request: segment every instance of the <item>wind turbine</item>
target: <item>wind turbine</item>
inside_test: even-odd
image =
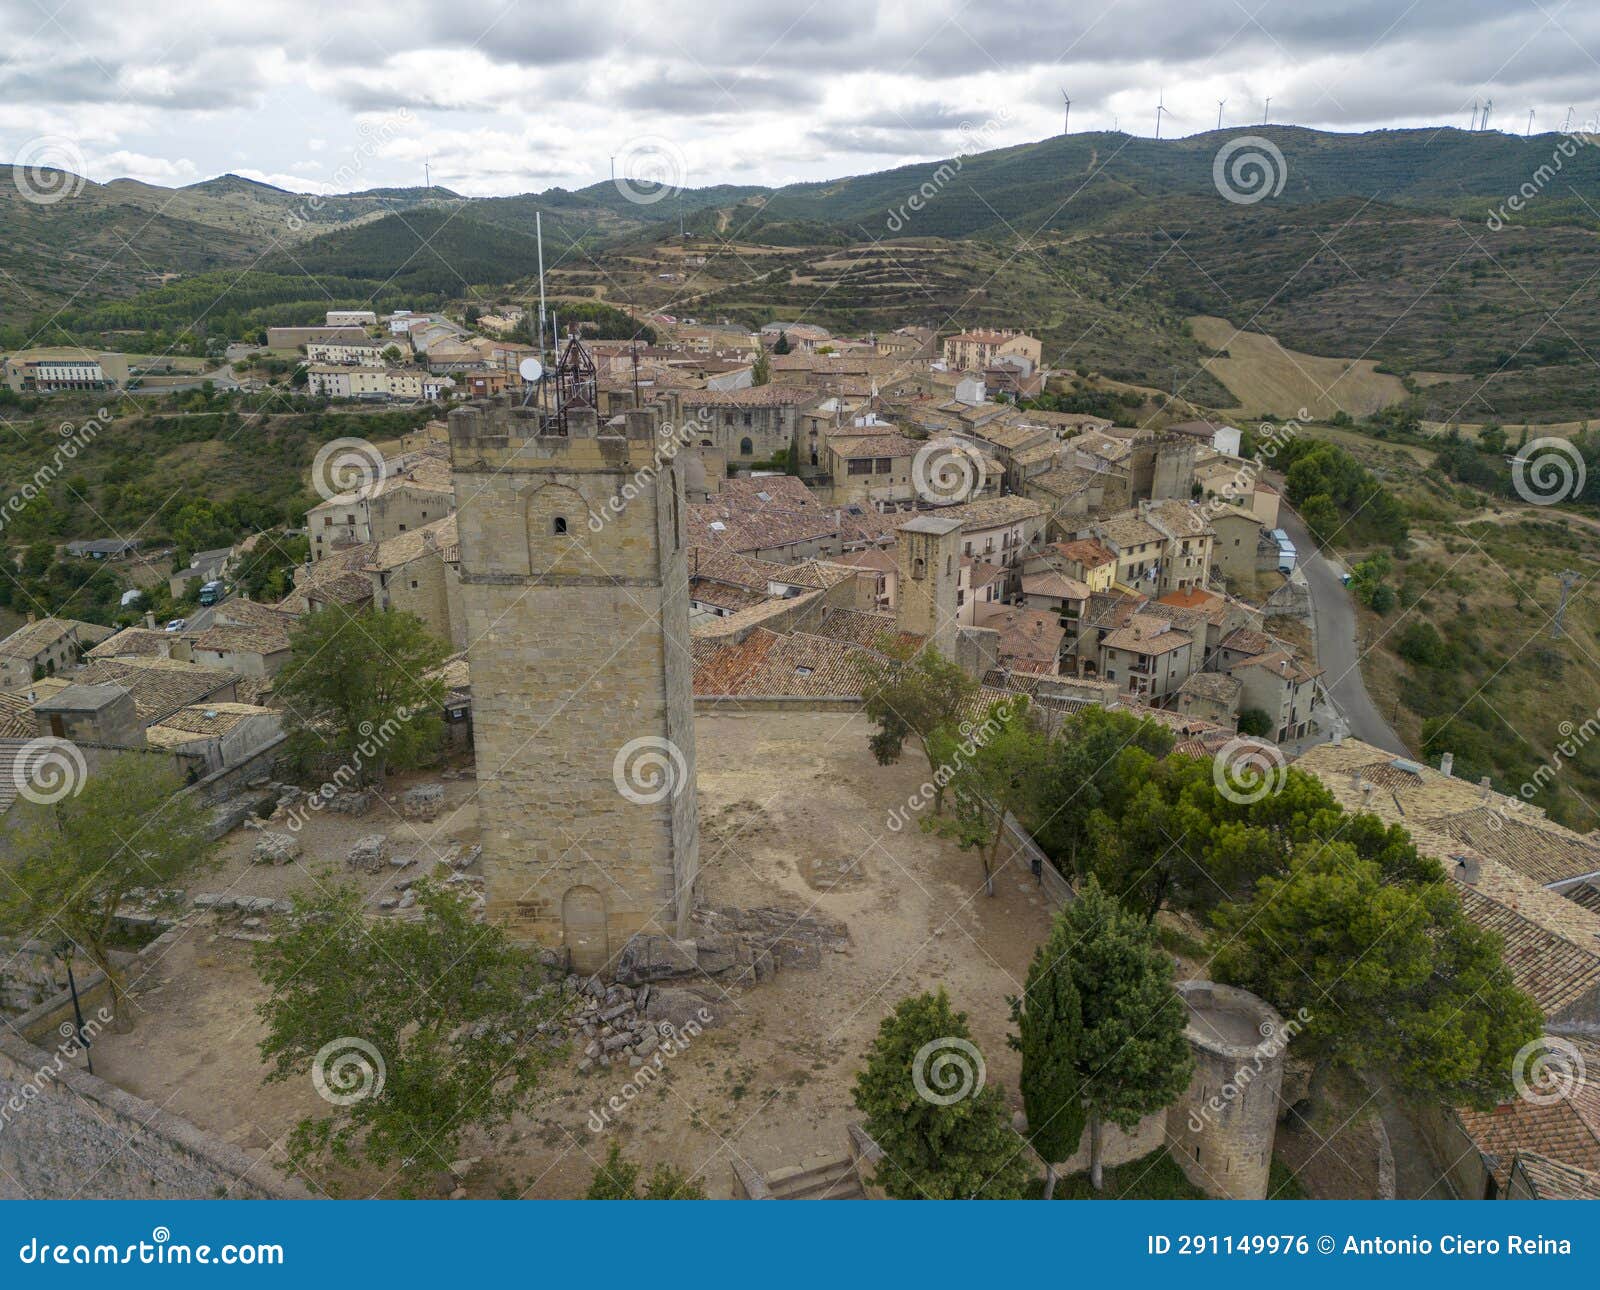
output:
[[[1064,121],[1063,134],[1070,133],[1070,108],[1071,100],[1063,86],[1062,91],[1064,103]]]
[[[1477,124],[1479,108],[1479,101],[1475,99],[1472,110],[1471,121],[1469,128],[1469,132],[1477,130]]]
[[[1566,134],[1570,133],[1571,122],[1574,109],[1572,106],[1569,106],[1563,126],[1562,133]]]
[[[1158,97],[1158,105],[1156,115],[1156,126],[1155,139],[1160,140],[1161,123],[1162,117],[1166,110],[1164,107],[1164,90]]]
[[[1222,127],[1222,121],[1223,109],[1227,99],[1218,100],[1218,112],[1217,129],[1220,131]]]
[[[1492,110],[1493,102],[1491,97],[1485,104],[1479,130],[1487,130],[1490,114]]]
[[[1535,114],[1535,110],[1530,107],[1527,126],[1525,130],[1525,138],[1531,137],[1531,130]]]

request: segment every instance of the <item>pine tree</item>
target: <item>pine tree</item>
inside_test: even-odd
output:
[[[1058,914],[1046,942],[1036,950],[1029,968],[1024,995],[1010,1000],[1012,1017],[1020,1032],[1009,1041],[1022,1055],[1020,1086],[1028,1127],[1028,1139],[1047,1166],[1044,1199],[1052,1199],[1056,1179],[1055,1164],[1068,1158],[1077,1150],[1087,1118],[1077,1066],[1082,1036],[1081,1000],[1070,966],[1073,944],[1066,919]]]
[[[881,1025],[854,1087],[854,1103],[865,1114],[864,1128],[885,1153],[873,1181],[892,1199],[1012,1199],[1024,1197],[1030,1187],[1030,1170],[1023,1141],[1013,1132],[1003,1097],[997,1089],[986,1086],[983,1061],[969,1034],[964,1013],[954,1012],[942,987],[938,993],[905,998]]]
[[[1091,877],[1059,915],[1073,981],[1079,995],[1082,1029],[1077,1048],[1076,1072],[1088,1114],[1091,1148],[1090,1178],[1097,1191],[1103,1184],[1103,1130],[1106,1122],[1131,1131],[1144,1116],[1168,1106],[1188,1087],[1193,1061],[1185,1035],[1186,1011],[1173,985],[1173,963],[1160,947],[1154,925],[1125,909]]]

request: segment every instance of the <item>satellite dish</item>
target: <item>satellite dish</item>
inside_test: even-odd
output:
[[[524,381],[531,383],[537,383],[542,377],[544,369],[538,358],[528,357],[521,360],[519,364],[519,372]]]

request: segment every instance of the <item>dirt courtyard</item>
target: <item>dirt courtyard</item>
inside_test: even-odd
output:
[[[784,969],[771,982],[727,987],[709,977],[695,983],[717,1021],[665,1064],[665,1072],[599,1135],[589,1129],[590,1111],[625,1091],[626,1066],[578,1074],[579,1049],[551,1075],[546,1095],[489,1139],[470,1143],[467,1155],[481,1157],[464,1184],[469,1196],[581,1196],[614,1135],[645,1169],[662,1160],[697,1176],[711,1196],[730,1195],[735,1154],[761,1171],[844,1155],[853,1079],[879,1021],[902,996],[943,985],[965,1013],[994,1083],[1016,1104],[1017,1056],[1006,1047],[1007,997],[1019,992],[1029,958],[1048,928],[1049,905],[1027,871],[1001,870],[992,897],[983,895],[979,859],[915,828],[889,829],[890,810],[905,805],[926,774],[920,752],[881,768],[867,751],[868,723],[857,713],[721,712],[696,718],[703,900],[712,905],[773,906],[840,919],[850,927],[849,949],[825,955],[820,970]],[[255,1007],[265,996],[250,964],[250,944],[223,935],[205,914],[148,971],[136,990],[136,1025],[130,1033],[104,1036],[95,1048],[96,1071],[117,1084],[251,1152],[282,1163],[280,1142],[299,1118],[323,1109],[308,1080],[263,1086]],[[416,854],[418,862],[393,874],[361,875],[375,918],[391,883],[419,874],[452,843],[473,840],[472,779],[447,781],[445,813],[430,825],[400,820],[387,800],[358,820],[320,814],[306,825],[302,860],[277,868],[248,863],[257,833],[240,829],[224,841],[224,872],[201,880],[196,889],[281,897],[342,860],[355,836],[387,831],[397,855]],[[392,1194],[387,1179],[347,1178],[346,1194]],[[391,800],[422,775],[392,786]]]

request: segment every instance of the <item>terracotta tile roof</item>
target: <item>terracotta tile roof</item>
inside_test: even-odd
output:
[[[1240,628],[1231,633],[1220,642],[1221,648],[1252,655],[1262,655],[1272,652],[1278,645],[1272,637],[1261,632]]]
[[[1181,696],[1186,694],[1218,703],[1229,704],[1237,701],[1242,687],[1237,678],[1222,673],[1206,672],[1190,673],[1177,691]]]
[[[1083,538],[1054,543],[1048,548],[1081,565],[1087,570],[1101,567],[1107,564],[1114,564],[1117,558],[1115,553],[1099,542],[1091,538]]]
[[[0,738],[30,738],[37,733],[37,723],[31,711],[32,703],[26,695],[13,692],[0,692]]]
[[[968,532],[1033,519],[1043,519],[1047,513],[1046,507],[1034,500],[1014,495],[980,498],[964,503],[938,508],[936,512],[941,518],[953,518],[962,522],[963,530]],[[901,515],[898,521],[902,524],[927,512],[917,512],[910,515]]]
[[[726,645],[695,665],[692,689],[700,696],[860,697],[865,681],[864,664],[870,652],[846,642],[800,633],[783,635],[757,627],[743,641]]]
[[[1551,1200],[1600,1200],[1600,1173],[1573,1166],[1530,1151],[1518,1149],[1512,1169],[1526,1180],[1538,1199]]]
[[[374,571],[389,571],[407,564],[432,551],[437,551],[445,562],[452,563],[460,560],[460,547],[456,514],[451,514],[443,518],[404,532],[373,546],[365,568]]]
[[[1137,511],[1126,511],[1093,523],[1091,527],[1095,535],[1121,552],[1143,545],[1162,543],[1166,540],[1165,534],[1141,517]]]
[[[745,389],[729,391],[699,390],[686,392],[680,396],[680,403],[687,407],[703,406],[718,407],[773,407],[809,405],[818,399],[818,393],[802,386],[769,384]]]
[[[275,607],[296,617],[308,611],[308,599],[350,605],[369,599],[372,593],[371,579],[364,570],[372,555],[374,544],[366,543],[337,550],[309,565],[302,565],[296,572],[296,588]]]
[[[1091,591],[1086,583],[1062,573],[1052,571],[1038,574],[1024,574],[1020,581],[1023,595],[1037,595],[1072,600],[1087,601]]]
[[[78,640],[90,644],[102,641],[113,634],[112,628],[76,620],[46,617],[24,625],[0,641],[0,655],[20,659],[31,659],[75,633]]]
[[[268,626],[215,624],[194,638],[192,645],[194,649],[230,653],[250,653],[264,656],[287,651],[290,647],[288,634],[283,628]]]
[[[1168,531],[1169,535],[1177,538],[1204,536],[1213,532],[1204,508],[1197,503],[1168,499],[1143,503],[1143,515],[1154,525]]]
[[[179,638],[179,634],[138,626],[132,626],[123,629],[91,648],[84,657],[88,659],[140,656],[168,657],[171,649]]]
[[[921,442],[896,433],[858,434],[836,433],[828,436],[828,446],[837,455],[845,459],[876,458],[897,458],[914,457],[922,446]]]
[[[850,643],[876,651],[886,636],[894,646],[920,648],[926,641],[925,636],[898,630],[895,615],[829,607],[817,622],[808,626],[808,630],[818,636]]]
[[[975,625],[999,632],[999,656],[1011,667],[1053,671],[1057,666],[1065,633],[1055,612],[992,603],[977,605],[975,611]]]
[[[1193,637],[1187,632],[1175,627],[1167,619],[1145,613],[1135,613],[1128,624],[1109,633],[1102,643],[1104,647],[1150,656],[1159,656],[1193,644]]]
[[[74,683],[85,685],[115,684],[129,691],[140,719],[145,725],[156,724],[180,709],[200,703],[209,696],[237,683],[239,678],[232,671],[166,659],[142,658],[133,659],[96,660],[73,674]]]
[[[1429,826],[1512,868],[1541,884],[1559,883],[1600,873],[1600,845],[1574,832],[1544,820],[1501,808],[1481,805],[1462,812],[1434,817],[1428,821]]]
[[[1487,1112],[1457,1107],[1457,1116],[1479,1150],[1497,1164],[1496,1176],[1503,1186],[1514,1155],[1528,1151],[1564,1166],[1591,1174],[1600,1173],[1600,1072],[1600,1044],[1588,1038],[1562,1037],[1561,1042],[1576,1048],[1579,1058],[1572,1087],[1558,1100],[1542,1105],[1520,1098]]]
[[[1266,654],[1253,656],[1231,664],[1230,670],[1249,668],[1265,669],[1275,676],[1294,684],[1310,683],[1322,670],[1307,667],[1292,652],[1276,650]]]

